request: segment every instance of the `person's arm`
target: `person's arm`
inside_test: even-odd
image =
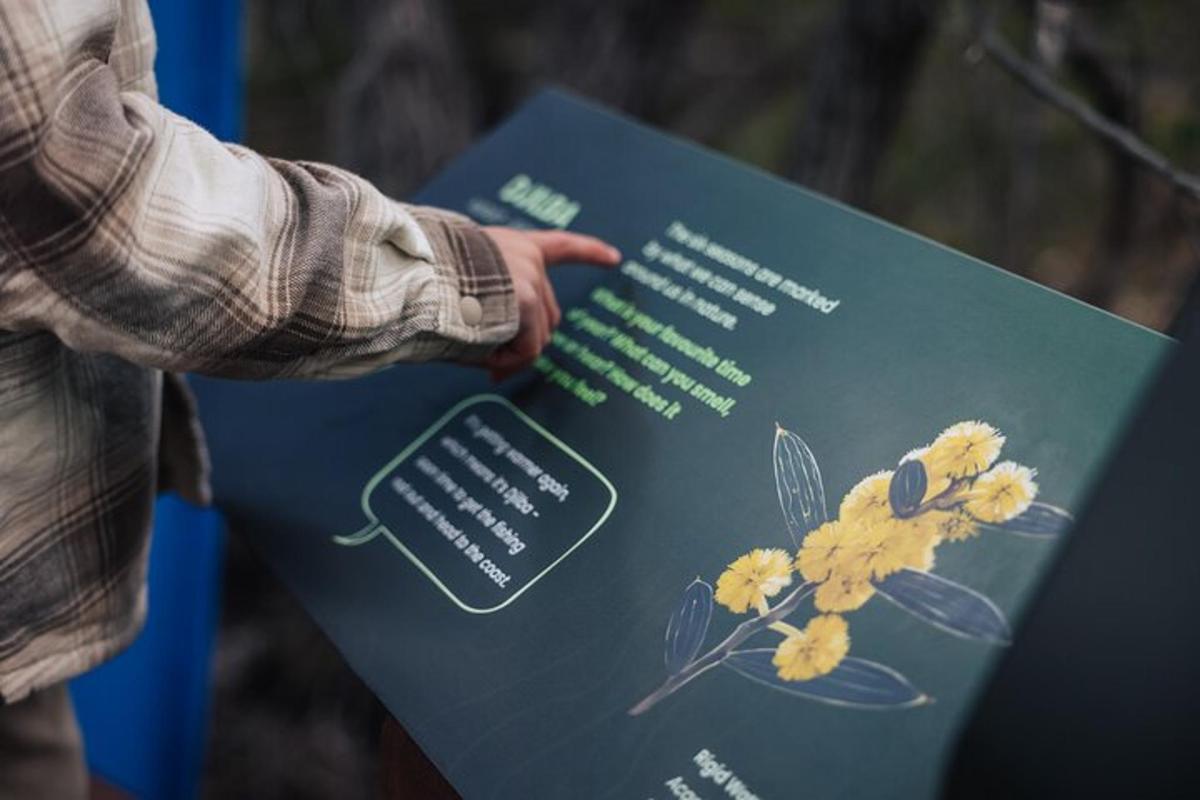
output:
[[[456,214],[395,203],[358,177],[330,166],[266,159],[243,147],[225,145],[132,87],[122,87],[109,62],[118,4],[109,0],[4,3],[0,11],[0,329],[51,331],[74,350],[109,352],[152,367],[238,377],[353,375],[396,361],[444,358],[479,361],[523,329],[517,295],[548,291],[528,269],[515,271],[517,289],[494,238]],[[500,370],[518,361],[500,352],[488,363]],[[571,252],[576,258],[591,245],[580,240]]]

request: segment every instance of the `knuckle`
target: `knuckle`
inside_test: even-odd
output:
[[[535,285],[530,282],[522,281],[516,285],[515,289],[518,301],[523,306],[531,306],[539,302],[539,293]]]

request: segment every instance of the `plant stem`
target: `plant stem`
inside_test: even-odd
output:
[[[962,478],[953,479],[947,488],[941,493],[919,505],[917,508],[906,514],[897,514],[898,519],[910,519],[918,516],[930,510],[949,510],[962,501],[954,496],[968,479]]]
[[[630,709],[627,713],[632,716],[640,715],[695,678],[724,661],[739,645],[754,635],[769,628],[771,624],[785,618],[798,609],[799,605],[816,589],[816,583],[806,582],[798,587],[782,601],[762,616],[744,621],[733,630],[730,635],[705,654],[689,663],[684,669],[668,678],[661,686]]]
[[[804,632],[789,623],[780,621],[768,625],[769,629],[788,637],[803,635]]]

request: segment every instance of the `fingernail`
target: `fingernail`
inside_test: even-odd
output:
[[[610,259],[615,262],[620,261],[621,259],[621,254],[619,250],[614,247],[609,246],[608,250]]]

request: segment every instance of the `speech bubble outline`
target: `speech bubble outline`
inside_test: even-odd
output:
[[[616,488],[606,476],[579,454],[502,396],[488,393],[470,396],[459,402],[444,414],[368,480],[361,495],[360,504],[364,514],[371,522],[359,531],[346,536],[336,535],[330,538],[336,544],[348,547],[361,546],[382,535],[395,547],[457,606],[464,611],[474,614],[490,614],[507,607],[570,555],[598,530],[607,520],[616,504],[618,496]],[[494,403],[506,409],[597,478],[610,494],[609,503],[599,518],[583,536],[519,589],[498,605],[482,609],[466,604],[415,554],[396,537],[371,509],[369,498],[377,486],[394,470],[464,410],[483,403]]]

